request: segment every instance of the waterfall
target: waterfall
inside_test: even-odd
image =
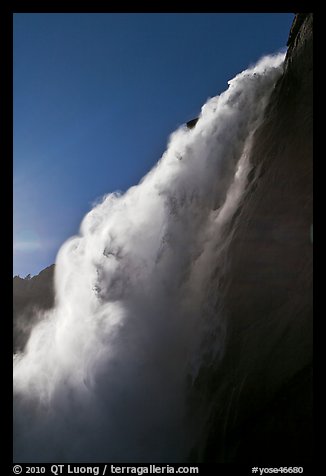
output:
[[[57,256],[55,282],[56,302],[54,309],[45,313],[33,330],[25,351],[14,356],[14,460],[28,462],[87,462],[98,461],[123,462],[184,462],[189,450],[186,416],[187,385],[195,378],[205,355],[210,354],[216,365],[222,356],[227,323],[223,313],[223,301],[218,286],[227,258],[227,249],[232,233],[229,224],[241,201],[250,168],[250,150],[253,134],[261,122],[274,84],[282,73],[284,54],[263,57],[256,65],[237,75],[223,94],[207,100],[193,129],[182,126],[171,135],[166,151],[156,165],[139,183],[124,193],[109,193],[83,219],[79,234],[63,244]]]

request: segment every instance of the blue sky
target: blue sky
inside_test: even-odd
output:
[[[203,14],[125,14],[108,13],[94,14],[18,14],[14,17],[14,275],[36,274],[54,261],[59,247],[68,237],[78,232],[80,221],[95,201],[108,192],[124,190],[137,183],[157,161],[164,151],[169,134],[180,125],[196,116],[207,99],[225,90],[229,79],[265,54],[276,52],[285,48],[290,27],[294,17],[294,13],[232,14],[217,13]]]

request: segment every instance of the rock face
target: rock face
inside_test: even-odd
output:
[[[312,14],[297,14],[291,30],[284,74],[275,87],[263,124],[256,133],[251,158],[254,167],[249,185],[235,222],[235,232],[228,253],[229,258],[223,288],[225,311],[227,316],[228,334],[223,362],[216,366],[212,363],[202,370],[191,393],[191,410],[198,418],[196,430],[197,439],[194,443],[190,460],[195,461],[275,463],[292,461],[301,462],[311,459],[312,431],[312,246],[311,236],[312,210]]]
[[[39,311],[50,309],[54,304],[54,264],[42,271],[36,276],[23,279],[16,275],[13,280],[13,348],[14,352],[21,351],[25,346],[29,337],[32,328],[38,320]]]
[[[198,121],[198,118],[195,118],[191,120],[186,123],[187,128],[189,129],[193,129],[196,125]]]

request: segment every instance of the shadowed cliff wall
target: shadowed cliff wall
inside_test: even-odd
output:
[[[191,392],[191,412],[199,418],[195,424],[197,438],[190,457],[191,461],[208,461],[231,462],[237,461],[270,462],[306,461],[311,458],[312,430],[312,242],[311,238],[312,208],[312,14],[301,14],[296,16],[289,39],[284,74],[275,87],[263,124],[256,133],[251,158],[254,167],[245,197],[233,225],[236,229],[229,249],[223,292],[228,331],[225,355],[220,365],[212,363],[202,370]]]

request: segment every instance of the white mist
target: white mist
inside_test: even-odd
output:
[[[226,323],[223,317],[218,289],[218,279],[222,272],[230,235],[225,234],[225,227],[236,210],[245,187],[250,164],[250,148],[252,135],[260,123],[273,86],[281,73],[284,55],[264,57],[257,65],[236,76],[229,84],[229,90],[205,103],[195,129],[189,130],[183,126],[172,134],[167,150],[159,162],[137,186],[130,188],[124,195],[110,194],[83,219],[79,235],[68,240],[62,247],[57,257],[55,281],[56,291],[56,305],[33,330],[25,352],[14,357],[14,461],[35,462],[87,462],[98,461],[121,462],[183,462],[189,452],[187,426],[185,421],[186,381],[191,382],[200,368],[203,337],[214,334],[209,350],[217,361],[222,356]]]

